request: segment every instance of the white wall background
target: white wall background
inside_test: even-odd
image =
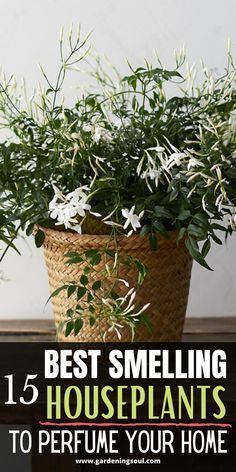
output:
[[[225,58],[227,39],[231,37],[234,51],[236,50],[235,23],[236,4],[234,0],[201,0],[195,1],[181,0],[39,0],[0,0],[0,65],[7,74],[14,73],[18,78],[25,77],[31,88],[41,77],[36,63],[42,63],[51,77],[55,76],[58,63],[57,49],[59,33],[61,26],[69,27],[71,23],[75,25],[81,23],[84,33],[93,30],[92,41],[99,53],[107,55],[119,69],[126,70],[125,57],[129,58],[134,65],[139,65],[144,57],[151,58],[155,48],[166,64],[171,64],[174,50],[185,44],[191,61],[196,61],[203,57],[208,67],[222,70],[225,64]],[[48,293],[46,272],[41,251],[34,248],[33,241],[21,239],[18,243],[22,253],[22,258],[10,251],[1,268],[9,281],[0,283],[0,318],[27,318],[50,317],[51,307],[44,308]],[[188,316],[229,316],[236,315],[236,237],[228,241],[228,246],[214,247],[209,257],[209,264],[216,270],[212,273],[194,265],[188,309]],[[74,76],[68,84],[68,94],[72,94],[77,80]]]

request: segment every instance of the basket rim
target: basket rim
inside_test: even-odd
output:
[[[115,241],[113,239],[110,235],[84,234],[79,234],[75,232],[63,230],[58,230],[54,228],[46,228],[42,226],[37,226],[37,228],[42,230],[45,234],[45,240],[44,244],[50,241],[50,240],[61,245],[64,245],[76,243],[83,243],[90,242],[95,240],[106,245],[109,241],[111,244]],[[150,246],[149,239],[147,235],[133,234],[129,236],[121,235],[117,236],[117,240],[118,244],[124,245],[128,244],[129,245],[133,244],[142,246],[147,244],[149,248]],[[177,231],[173,229],[170,233],[170,238],[168,239],[157,233],[158,237],[158,249],[163,246],[170,245],[176,245],[176,239]]]

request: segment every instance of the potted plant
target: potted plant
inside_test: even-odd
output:
[[[69,53],[65,55],[63,37],[60,41],[61,65],[55,86],[42,70],[47,87],[36,91],[31,99],[24,97],[12,78],[1,83],[0,110],[3,125],[12,131],[13,135],[0,144],[0,238],[8,247],[15,246],[14,241],[19,230],[25,230],[27,235],[34,233],[37,247],[44,245],[44,249],[59,340],[104,341],[154,340],[176,341],[181,338],[189,288],[192,259],[209,269],[206,259],[212,241],[222,244],[216,232],[222,231],[227,235],[232,233],[236,226],[235,198],[236,193],[235,114],[235,68],[229,52],[227,68],[223,76],[216,78],[203,66],[199,85],[194,85],[194,68],[187,69],[187,75],[183,74],[185,59],[183,51],[176,55],[175,67],[170,70],[165,68],[157,58],[155,65],[147,64],[134,70],[129,64],[130,72],[127,76],[111,78],[98,62],[94,74],[97,87],[95,92],[82,93],[73,106],[67,107],[62,96],[62,88],[67,70],[76,66],[85,57],[87,40],[69,33]]]

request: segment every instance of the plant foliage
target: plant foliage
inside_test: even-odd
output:
[[[88,38],[82,39],[79,31],[78,36],[70,32],[68,40],[69,53],[65,53],[65,41],[61,37],[60,44],[61,64],[55,86],[42,69],[46,86],[37,91],[29,100],[17,86],[13,78],[3,80],[0,86],[0,111],[2,127],[9,128],[12,136],[0,144],[0,239],[4,245],[15,248],[15,239],[19,230],[25,230],[29,236],[35,227],[56,227],[80,233],[108,233],[117,237],[121,234],[131,235],[135,231],[148,236],[153,249],[158,248],[158,237],[168,238],[175,229],[177,245],[183,240],[192,257],[204,267],[209,268],[206,258],[212,243],[222,244],[217,231],[231,234],[236,228],[235,200],[236,196],[235,107],[236,100],[235,83],[235,68],[230,51],[227,66],[222,76],[216,77],[203,66],[197,79],[194,67],[183,69],[186,62],[183,51],[176,55],[175,66],[169,69],[164,67],[158,58],[154,65],[146,62],[143,66],[134,69],[129,63],[129,73],[122,77],[109,75],[98,60],[96,68],[91,70],[96,82],[96,90],[81,94],[75,101],[73,106],[68,107],[62,96],[65,75],[72,68],[76,68],[88,53]],[[68,311],[67,336],[73,329],[76,333],[82,328],[83,318],[74,318],[74,312]],[[78,288],[79,298],[85,294],[88,277],[85,273]],[[35,235],[36,246],[42,245],[45,238],[41,228]],[[90,256],[95,266],[99,263],[101,255]],[[74,286],[69,284],[68,295],[72,294]],[[79,265],[81,255],[73,255]],[[89,292],[91,297],[97,291],[91,288]]]

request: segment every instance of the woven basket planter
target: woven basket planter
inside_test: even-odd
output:
[[[190,283],[192,260],[183,243],[176,247],[175,234],[168,240],[158,239],[158,251],[151,251],[147,238],[136,235],[128,237],[122,237],[119,241],[119,249],[121,253],[139,258],[148,267],[148,273],[143,284],[137,293],[137,302],[142,306],[146,303],[150,302],[148,314],[153,327],[151,332],[143,325],[139,327],[134,340],[141,342],[181,341]],[[64,254],[71,251],[82,252],[92,248],[103,250],[109,240],[108,236],[92,235],[80,235],[70,232],[45,229],[44,252],[49,278],[50,292],[69,281],[78,281],[82,274],[80,265],[65,265]],[[100,330],[97,322],[91,328],[85,320],[83,327],[76,338],[72,335],[66,338],[63,332],[58,333],[58,341],[83,342],[101,342],[101,333],[106,332],[108,325],[104,318],[100,324]],[[59,295],[52,299],[56,328],[65,318],[65,312],[71,304],[72,298],[68,301],[66,291],[62,291]],[[125,268],[121,276],[129,281],[131,287],[135,285],[137,273],[132,269]],[[122,342],[130,342],[132,336],[129,326],[122,328]],[[117,335],[111,331],[106,337],[106,342],[118,342]],[[127,290],[123,285],[120,289],[121,294]]]

